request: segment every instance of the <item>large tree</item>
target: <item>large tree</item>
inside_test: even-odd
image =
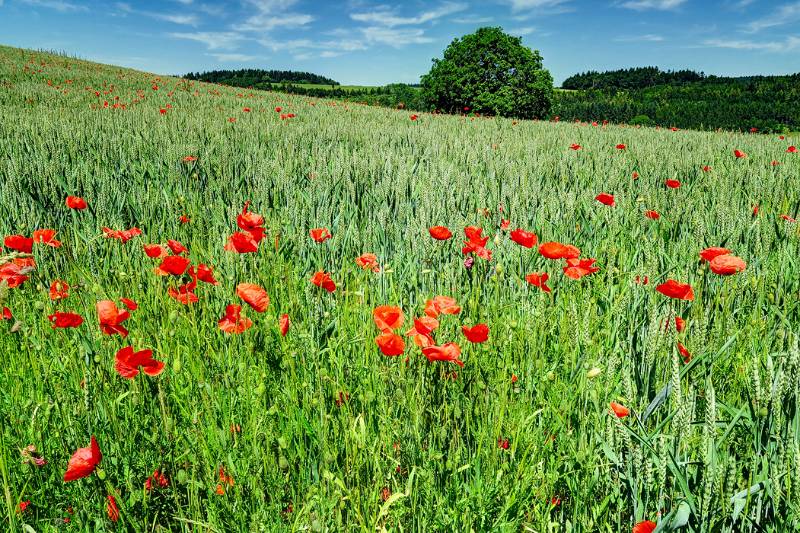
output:
[[[510,117],[529,118],[543,118],[550,112],[553,95],[553,78],[543,66],[541,54],[524,46],[520,38],[507,34],[500,28],[485,27],[452,42],[446,50],[442,59],[434,59],[432,70],[421,78],[423,97],[428,104],[438,110],[456,114],[467,108],[479,113]]]

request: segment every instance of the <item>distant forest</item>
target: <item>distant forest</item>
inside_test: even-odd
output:
[[[239,70],[220,70],[198,73],[191,72],[185,75],[185,79],[214,83],[218,83],[232,86],[260,88],[266,84],[286,83],[301,84],[314,84],[334,86],[341,85],[336,80],[308,72],[273,70],[251,69],[241,69]]]

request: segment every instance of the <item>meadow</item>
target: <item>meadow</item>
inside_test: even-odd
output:
[[[0,473],[3,529],[13,531],[789,531],[800,526],[800,345],[800,155],[779,135],[752,135],[423,114],[187,81],[0,46],[0,345]]]

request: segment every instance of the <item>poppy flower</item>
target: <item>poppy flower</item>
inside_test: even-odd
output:
[[[282,109],[280,106],[276,106],[278,107],[275,107],[275,112],[277,113],[281,113]]]
[[[730,249],[719,247],[711,247],[705,249],[699,253],[702,262],[710,262],[715,258],[721,255],[726,255],[731,253]]]
[[[437,296],[426,302],[425,313],[428,317],[437,318],[441,314],[458,315],[462,309],[453,298],[445,296]]]
[[[422,317],[414,319],[414,327],[407,332],[406,331],[406,336],[411,336],[417,346],[424,348],[436,344],[431,336],[432,331],[439,327],[439,322],[434,318],[426,315]]]
[[[93,473],[100,462],[101,462],[102,456],[99,446],[94,436],[92,434],[89,447],[84,448],[80,448],[73,454],[68,463],[68,466],[63,478],[65,482],[72,481],[87,477]]]
[[[83,319],[80,315],[73,313],[56,311],[55,313],[48,316],[53,329],[72,328],[77,328],[83,323]]]
[[[747,154],[740,150],[736,149],[735,151],[734,149],[734,156],[738,159],[747,157]]]
[[[160,108],[159,111],[160,115],[162,115],[162,116],[167,114],[167,110],[163,108]]]
[[[580,250],[576,247],[571,245],[567,245],[557,242],[545,242],[539,248],[539,253],[543,256],[549,259],[574,259],[580,257]]]
[[[612,194],[604,193],[600,193],[594,198],[599,202],[607,206],[614,207],[615,205],[615,199]]]
[[[405,350],[405,341],[401,336],[388,330],[376,337],[375,341],[383,355],[392,357],[402,355]]]
[[[263,226],[265,222],[262,215],[248,212],[250,201],[246,201],[242,211],[237,217],[237,226],[241,229],[250,234],[257,245],[264,238],[265,232]]]
[[[660,214],[657,212],[653,210],[647,210],[643,213],[645,217],[653,220],[657,220],[660,219]]]
[[[500,225],[500,229],[504,231],[507,230],[510,225],[510,220],[504,219],[502,219]]]
[[[140,370],[149,376],[158,376],[163,370],[165,366],[163,362],[153,359],[152,350],[142,350],[135,352],[132,347],[128,346],[118,351],[115,358],[115,369],[121,377],[128,379],[133,379],[139,374]]]
[[[247,113],[251,112],[251,108],[247,107],[244,107],[242,110],[242,111]]]
[[[536,234],[522,230],[523,229],[517,229],[512,231],[510,235],[511,239],[519,245],[529,249],[536,245],[538,241]]]
[[[499,448],[506,450],[510,448],[510,443],[509,439],[507,439],[499,438],[497,442]]]
[[[466,255],[471,253],[487,261],[491,261],[491,251],[486,249],[485,247],[490,237],[482,237],[482,228],[473,226],[469,226],[464,229],[467,240],[463,242],[462,254]]]
[[[719,255],[709,262],[709,266],[711,271],[716,274],[725,276],[732,275],[745,270],[746,268],[746,262],[734,255]]]
[[[621,150],[626,150],[627,146],[625,144],[619,143],[621,144],[616,145],[616,149]]]
[[[196,156],[188,155],[181,160],[186,163],[193,162],[197,161],[198,158]]]
[[[240,334],[249,329],[253,324],[252,320],[245,317],[241,317],[241,305],[231,304],[226,307],[225,315],[223,317],[218,323],[220,329],[226,333]]]
[[[419,118],[418,115],[414,114],[410,115],[410,121],[415,121]]]
[[[194,267],[190,267],[189,274],[195,281],[199,280],[212,285],[218,285],[219,283],[214,277],[213,268],[207,265],[203,264],[198,264],[196,268]]]
[[[684,362],[688,364],[691,360],[692,356],[690,352],[685,348],[682,343],[678,342],[677,345],[678,350],[684,361]]]
[[[323,271],[318,271],[313,275],[311,279],[311,283],[326,290],[327,292],[331,293],[335,291],[336,287],[335,282],[331,279],[330,274]]]
[[[309,231],[310,235],[313,240],[318,243],[323,243],[328,239],[332,239],[332,236],[327,228],[316,228]]]
[[[545,272],[540,273],[532,273],[525,276],[526,282],[534,286],[540,288],[544,292],[551,293],[551,289],[546,283],[549,278],[549,274]]]
[[[5,282],[10,290],[16,288],[29,279],[28,273],[35,269],[35,263],[33,258],[16,258],[9,262],[0,264],[0,282]]]
[[[634,171],[632,174],[632,179],[634,180],[638,180],[640,176],[638,172]]]
[[[630,410],[626,407],[622,405],[612,401],[610,403],[610,407],[613,413],[619,418],[624,418],[630,415]]]
[[[123,337],[128,336],[128,330],[121,325],[130,317],[130,313],[126,310],[121,310],[117,307],[116,303],[110,300],[97,301],[96,308],[101,330],[104,334],[109,335],[119,334]]]
[[[190,222],[190,219],[188,215],[184,214],[182,214],[178,219],[179,221],[182,225],[187,224]]]
[[[65,201],[65,205],[70,209],[77,210],[82,210],[87,209],[88,205],[85,199],[81,197],[73,196],[67,196]]]
[[[69,294],[69,285],[65,282],[61,280],[56,280],[51,283],[49,291],[50,300],[54,301],[68,298]]]
[[[279,324],[281,335],[285,337],[289,330],[290,326],[290,319],[288,314],[283,314],[279,320]]]
[[[255,284],[249,283],[242,283],[237,286],[237,295],[256,311],[262,313],[266,311],[269,305],[270,301],[269,297],[264,289]]]
[[[184,253],[188,253],[190,251],[185,246],[178,241],[169,239],[167,242],[167,245],[170,249],[174,255],[180,255]]]
[[[54,238],[56,234],[56,230],[50,229],[41,229],[33,232],[32,237],[33,242],[39,244],[44,244],[56,248],[61,247],[62,243]]]
[[[377,255],[370,253],[365,253],[355,259],[356,264],[360,267],[365,270],[370,269],[376,272],[380,272],[380,267],[377,262]]]
[[[142,246],[146,255],[150,258],[157,258],[155,259],[163,258],[168,256],[168,252],[165,247],[157,244],[146,244]]]
[[[680,333],[681,332],[685,329],[685,320],[681,317],[676,315],[675,319],[675,323],[676,331]]]
[[[658,285],[655,289],[660,293],[671,298],[689,301],[694,300],[694,294],[691,285],[678,282],[672,279],[668,279],[665,283]]]
[[[636,524],[632,529],[632,533],[652,533],[658,525],[655,522],[647,520],[649,521],[642,521]]]
[[[1,312],[0,315],[0,320],[7,321],[9,321],[13,319],[13,315],[11,311],[8,307],[3,307]]]
[[[187,284],[181,286],[176,289],[171,286],[168,290],[168,296],[185,305],[196,303],[200,300],[193,291],[196,286],[195,282]]]
[[[786,151],[788,153],[797,153],[798,151],[797,147],[795,146],[789,146]]]
[[[121,241],[123,244],[135,237],[141,235],[142,231],[138,228],[134,227],[127,230],[113,230],[107,227],[103,227],[104,237]]]
[[[249,253],[254,253],[258,251],[258,243],[249,232],[235,232],[228,240],[224,248],[227,251],[233,251],[240,254]]]
[[[109,519],[113,522],[117,522],[120,516],[119,510],[114,496],[109,494],[107,497],[107,515]]]
[[[5,247],[18,252],[28,254],[32,253],[33,242],[33,238],[27,238],[21,235],[5,236],[4,243]]]
[[[489,333],[489,327],[485,324],[478,324],[472,327],[462,326],[462,332],[469,342],[476,343],[483,343],[487,341]]]
[[[459,359],[461,354],[460,347],[455,343],[451,342],[441,346],[430,346],[422,349],[423,355],[431,362],[438,361],[451,362],[461,367],[464,367],[464,362]]]
[[[791,223],[795,223],[798,221],[792,217],[786,214],[783,214],[779,216],[781,219]]]
[[[580,278],[594,273],[599,271],[600,267],[593,266],[597,259],[586,258],[582,259],[574,258],[576,259],[567,259],[567,266],[565,266],[563,270],[565,275],[573,279],[580,279]]]
[[[184,257],[176,255],[164,257],[157,270],[158,274],[180,276],[184,274],[191,264],[190,260]]]
[[[400,307],[386,305],[377,307],[373,311],[373,318],[375,323],[379,330],[384,331],[389,331],[401,328],[404,321],[404,314]]]
[[[446,227],[442,226],[434,226],[429,228],[429,233],[431,237],[437,240],[447,240],[451,238],[452,234],[450,230]]]
[[[572,144],[570,147],[571,150],[576,151],[581,150],[582,148],[582,146],[578,144]]]
[[[707,172],[705,173],[711,172],[712,168],[712,167],[707,165],[702,167],[703,172]]]
[[[666,188],[667,187],[672,189],[676,189],[681,186],[681,182],[678,180],[673,179],[669,179],[665,181]]]

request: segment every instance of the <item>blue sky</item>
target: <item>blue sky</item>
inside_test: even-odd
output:
[[[666,68],[688,68],[721,75],[737,75],[800,72],[800,0],[445,0],[441,1],[301,0],[183,0],[107,2],[92,0],[0,0],[0,43],[20,47],[64,51],[82,58],[165,74],[178,74],[201,70],[244,67],[304,70],[326,75],[346,84],[383,84],[395,81],[416,82],[452,39],[486,25],[496,25],[522,37],[527,46],[540,50],[557,83],[575,72],[650,65]]]

